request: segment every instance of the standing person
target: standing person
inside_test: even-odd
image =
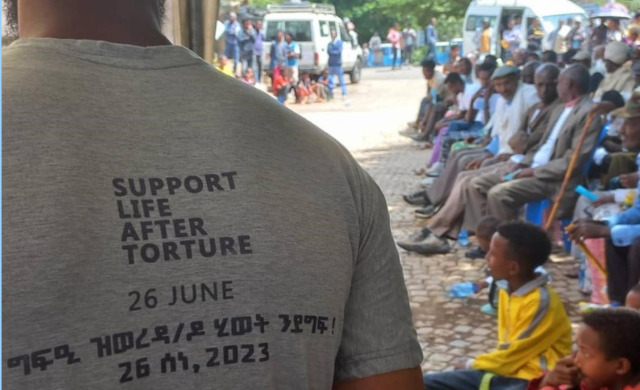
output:
[[[213,386],[224,389],[421,389],[421,351],[412,322],[407,292],[383,194],[373,180],[338,143],[321,130],[256,89],[221,74],[188,49],[172,44],[162,33],[163,1],[121,0],[7,0],[4,6],[20,10],[19,40],[2,51],[2,93],[12,98],[3,102],[2,316],[3,332],[3,389],[199,389]],[[309,205],[322,208],[322,219],[307,220]]]
[[[331,41],[328,45],[328,49],[327,51],[329,55],[328,66],[329,64],[329,77],[333,78],[334,76],[338,76],[339,81],[342,95],[343,99],[346,99],[347,93],[342,66],[342,54],[343,42],[337,36],[337,30],[331,30]]]
[[[407,27],[403,31],[403,35],[405,44],[404,55],[404,63],[410,65],[411,65],[412,61],[412,57],[416,42],[417,38],[417,34],[416,30],[412,28],[411,23],[407,23]]]
[[[255,67],[254,74],[255,72],[257,82],[260,83],[262,78],[262,73],[263,65],[262,60],[264,39],[265,39],[263,28],[263,20],[256,20],[255,30],[254,51],[255,56],[254,69]]]
[[[425,56],[428,59],[434,60],[437,63],[436,49],[438,40],[438,33],[436,28],[437,24],[437,18],[432,18],[430,23],[426,29],[426,38],[427,52]]]
[[[355,26],[353,22],[350,21],[346,23],[346,24],[350,38],[351,38],[352,42],[354,45],[358,45],[359,43],[358,38],[358,34],[355,30]]]
[[[399,31],[399,27],[398,23],[396,23],[390,27],[387,37],[387,40],[391,43],[393,55],[392,70],[394,70],[396,66],[398,59],[400,59],[400,63],[398,66],[400,69],[402,65],[401,55],[400,50],[401,52],[401,34]]]
[[[382,57],[381,54],[381,47],[382,41],[380,37],[378,32],[374,32],[374,33],[370,40],[369,41],[369,46],[371,53],[373,56],[373,62],[372,60],[373,65],[379,65],[381,62]]]
[[[288,62],[287,51],[287,44],[284,37],[284,33],[282,30],[278,30],[276,35],[276,39],[272,43],[270,57],[270,68],[272,71],[276,69],[276,67],[282,67],[287,66]]]
[[[293,35],[289,32],[285,33],[285,37],[287,56],[287,66],[291,69],[292,73],[292,77],[295,85],[299,80],[299,60],[301,57],[301,51],[300,46],[297,42],[293,40]]]
[[[571,48],[579,50],[585,46],[585,42],[587,38],[586,29],[582,25],[582,19],[577,16],[574,20],[574,27],[570,32],[568,36],[568,43]]]
[[[527,32],[528,50],[538,51],[542,49],[542,40],[544,36],[544,32],[540,26],[540,22],[538,18],[533,18]]]
[[[520,45],[522,39],[521,32],[516,27],[515,20],[512,19],[508,21],[507,28],[503,32],[502,36],[503,42],[503,47],[506,51],[506,55],[507,56],[503,55],[503,59],[507,60],[512,58],[514,52]]]
[[[623,31],[620,26],[620,20],[618,19],[612,18],[607,20],[607,42],[613,42],[611,41],[621,42],[624,36]]]
[[[475,40],[480,56],[491,54],[492,39],[493,35],[493,30],[491,27],[490,21],[488,18],[484,18],[482,24],[483,22],[482,28],[477,30]]]
[[[234,12],[230,12],[228,20],[224,22],[225,46],[225,51],[224,55],[233,61],[233,67],[234,75],[237,71],[237,65],[239,61],[239,57],[240,53],[239,46],[238,36],[241,30],[241,27],[237,20],[237,14]]]
[[[255,31],[252,22],[248,18],[243,21],[243,28],[238,35],[238,39],[240,51],[240,57],[242,69],[243,75],[249,68],[253,68],[254,53],[255,39]]]

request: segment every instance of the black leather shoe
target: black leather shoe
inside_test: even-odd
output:
[[[406,250],[411,251],[411,249],[407,249],[414,245],[422,242],[431,235],[431,231],[427,228],[424,228],[408,237],[406,240],[397,242],[398,246]]]
[[[438,209],[438,208],[432,205],[429,205],[424,208],[415,210],[414,215],[418,218],[422,218],[427,219],[432,217],[437,213]]]
[[[432,236],[423,242],[411,245],[408,250],[424,255],[445,254],[450,252],[451,248],[447,240],[439,238]]]
[[[415,206],[426,206],[431,204],[431,203],[426,193],[427,192],[423,190],[409,195],[403,195],[403,199],[409,204]]]
[[[475,248],[475,249],[468,251],[465,253],[465,257],[472,259],[480,259],[485,258],[486,254],[486,252],[479,247]]]

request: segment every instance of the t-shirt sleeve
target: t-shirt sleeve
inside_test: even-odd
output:
[[[362,184],[355,198],[356,206],[359,210],[360,240],[354,267],[350,291],[345,308],[342,338],[336,360],[335,377],[336,382],[366,377],[419,366],[422,360],[422,353],[412,321],[407,292],[397,250],[391,233],[387,205],[381,191],[371,178],[360,169]]]

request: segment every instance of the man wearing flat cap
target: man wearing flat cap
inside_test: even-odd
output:
[[[629,47],[625,44],[621,42],[611,42],[606,45],[604,56],[607,74],[600,84],[594,95],[594,100],[599,102],[603,93],[610,90],[614,90],[620,92],[626,100],[629,98],[636,85],[635,77],[629,68],[623,66],[629,58]]]

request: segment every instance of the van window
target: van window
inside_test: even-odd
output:
[[[319,23],[320,23],[320,34],[322,37],[326,37],[330,36],[330,32],[329,25],[328,21],[321,20]]]
[[[470,31],[474,32],[478,29],[481,28],[485,19],[489,20],[491,28],[496,28],[496,22],[497,18],[495,16],[473,15],[468,15],[467,22],[465,28],[466,31]]]
[[[351,37],[348,32],[344,25],[340,24],[340,30],[341,40],[344,42],[349,42],[351,41]]]
[[[542,17],[542,25],[545,31],[550,32],[558,28],[558,20],[563,19],[566,25],[569,18],[574,18],[579,17],[583,20],[586,20],[585,14],[575,13],[577,14],[570,14],[554,15],[546,16]]]
[[[266,38],[267,40],[272,41],[276,39],[278,29],[287,33],[291,33],[295,41],[302,42],[308,42],[312,41],[312,36],[311,21],[284,21],[270,20],[267,25]]]

